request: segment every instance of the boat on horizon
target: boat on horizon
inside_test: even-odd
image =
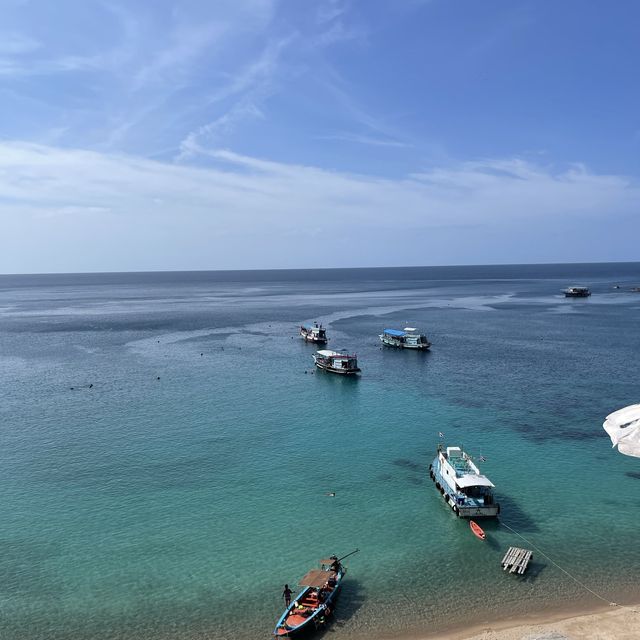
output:
[[[335,373],[345,375],[354,375],[362,371],[358,366],[357,357],[355,354],[351,355],[345,350],[341,351],[325,350],[319,350],[312,356],[317,367],[324,370]]]
[[[579,286],[573,286],[563,290],[565,297],[587,297],[591,295],[590,291],[587,287]]]
[[[300,326],[300,335],[306,342],[310,342],[318,344],[326,344],[328,340],[325,328],[320,324],[314,321],[313,325],[309,324],[304,324]]]
[[[430,348],[431,344],[425,334],[420,334],[416,328],[412,327],[406,327],[402,330],[392,329],[384,329],[382,334],[378,335],[383,345],[394,347],[412,349],[425,350]]]
[[[496,517],[500,512],[500,505],[495,502],[493,491],[494,485],[486,476],[482,475],[470,456],[459,447],[448,447],[444,449],[439,443],[436,456],[429,468],[429,473],[431,478],[449,506],[460,517]]]
[[[278,621],[273,633],[273,637],[299,637],[309,631],[314,631],[323,627],[326,623],[328,618],[333,612],[346,570],[341,561],[348,556],[340,558],[334,555],[320,561],[320,569],[313,569],[307,572],[299,582],[299,586],[304,587],[287,608]],[[346,555],[351,555],[359,550],[355,551]]]

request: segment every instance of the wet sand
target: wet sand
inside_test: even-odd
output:
[[[636,640],[640,639],[640,605],[634,606],[605,606],[590,613],[578,615],[573,613],[542,615],[537,620],[508,620],[482,625],[472,629],[450,631],[433,635],[413,636],[404,640]]]

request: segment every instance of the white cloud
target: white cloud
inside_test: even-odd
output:
[[[0,272],[55,269],[50,263],[41,264],[53,247],[66,270],[100,268],[207,268],[281,266],[283,256],[315,254],[318,237],[336,235],[336,246],[345,246],[366,234],[388,247],[389,232],[400,227],[406,235],[453,227],[468,235],[469,229],[516,222],[525,238],[527,225],[548,225],[550,234],[558,220],[570,218],[578,226],[594,219],[629,215],[640,207],[640,186],[623,176],[595,174],[578,165],[559,172],[518,159],[478,161],[438,168],[397,179],[333,172],[310,166],[292,165],[253,158],[222,150],[207,152],[215,165],[208,168],[168,164],[135,157],[7,142],[0,144],[0,216],[1,232]],[[96,243],[104,255],[96,268]],[[368,263],[384,262],[384,256],[378,255]]]

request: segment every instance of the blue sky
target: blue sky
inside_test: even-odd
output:
[[[640,228],[640,37],[640,5],[634,1],[350,0],[239,0],[193,1],[0,0],[0,273],[28,272],[315,267],[637,260]]]

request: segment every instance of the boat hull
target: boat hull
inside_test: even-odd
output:
[[[327,344],[328,340],[325,338],[316,338],[316,337],[303,334],[301,334],[301,337],[307,342],[313,343],[316,344]]]
[[[469,501],[461,503],[457,499],[456,493],[446,481],[440,471],[440,463],[437,456],[429,467],[430,477],[442,495],[446,503],[454,512],[458,516],[464,518],[486,518],[497,517],[500,512],[500,508],[499,504],[482,505]]]
[[[355,375],[361,372],[361,368],[350,369],[336,368],[317,361],[315,361],[315,365],[320,369],[333,373],[344,375]]]

